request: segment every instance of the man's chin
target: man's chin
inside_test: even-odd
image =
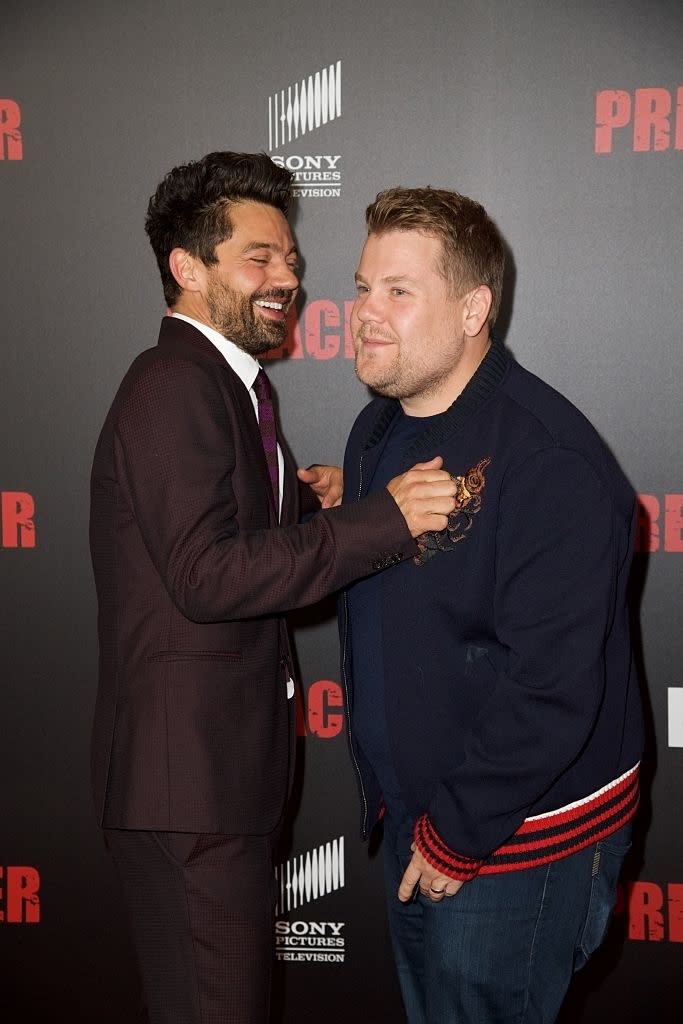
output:
[[[382,396],[391,398],[402,397],[401,390],[396,381],[381,377],[379,374],[372,374],[361,368],[356,363],[355,371],[358,378],[363,384],[375,393]]]
[[[382,377],[372,365],[368,365],[368,361],[356,358],[354,366],[356,375],[360,381],[368,387],[380,393],[384,382]]]
[[[266,335],[261,333],[256,337],[250,337],[247,345],[241,346],[253,355],[258,356],[277,349],[281,347],[285,342],[287,337],[287,332],[285,328],[281,331],[273,332]]]

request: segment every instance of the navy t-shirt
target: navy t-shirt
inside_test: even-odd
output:
[[[386,805],[398,805],[401,798],[389,747],[385,708],[384,666],[382,640],[382,576],[395,570],[390,568],[353,584],[348,590],[348,601],[354,685],[353,715],[352,726],[356,740],[379,780]],[[405,454],[419,435],[431,427],[439,417],[408,417],[401,410],[397,415],[367,492],[374,493],[387,485],[390,480],[409,469],[413,463],[406,464]]]

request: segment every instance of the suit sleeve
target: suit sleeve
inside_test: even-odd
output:
[[[180,359],[152,361],[140,371],[122,399],[115,424],[115,462],[122,489],[151,558],[177,608],[189,619],[203,623],[280,613],[315,602],[353,580],[413,554],[416,547],[398,507],[387,490],[360,504],[321,511],[304,525],[258,530],[241,530],[237,523],[238,500],[234,486],[238,447],[222,392],[210,368]],[[246,479],[245,487],[261,485]]]
[[[616,572],[615,513],[609,496],[591,465],[577,452],[551,447],[532,455],[505,475],[499,512],[494,599],[496,634],[506,653],[486,708],[470,738],[465,759],[439,787],[416,830],[416,845],[428,860],[456,878],[467,880],[476,874],[484,858],[515,832],[532,808],[581,751],[596,721],[604,686],[604,642],[614,610]]]

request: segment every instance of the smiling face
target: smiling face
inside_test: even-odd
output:
[[[215,252],[217,262],[208,266],[197,260],[189,261],[193,276],[185,280],[183,297],[174,308],[210,325],[245,351],[255,356],[282,345],[286,338],[288,312],[296,296],[299,282],[296,273],[298,255],[286,218],[279,210],[268,205],[249,201],[230,206],[229,214],[233,229],[231,237],[217,245]]]
[[[450,283],[440,273],[441,243],[436,237],[417,231],[391,230],[378,234],[370,234],[364,246],[356,278],[357,295],[352,311],[351,324],[356,356],[356,372],[360,380],[380,394],[400,399],[405,411],[412,415],[425,416],[444,411],[454,401],[481,358],[481,352],[476,353],[477,362],[472,364],[467,343],[468,296],[454,297]]]

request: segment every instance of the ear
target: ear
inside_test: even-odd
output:
[[[175,247],[169,255],[169,267],[176,282],[184,292],[196,292],[201,290],[204,282],[203,273],[205,269],[203,263],[181,247]]]
[[[489,286],[481,284],[466,295],[463,310],[463,326],[466,336],[473,338],[478,336],[484,328],[487,322],[492,303],[492,294]]]

